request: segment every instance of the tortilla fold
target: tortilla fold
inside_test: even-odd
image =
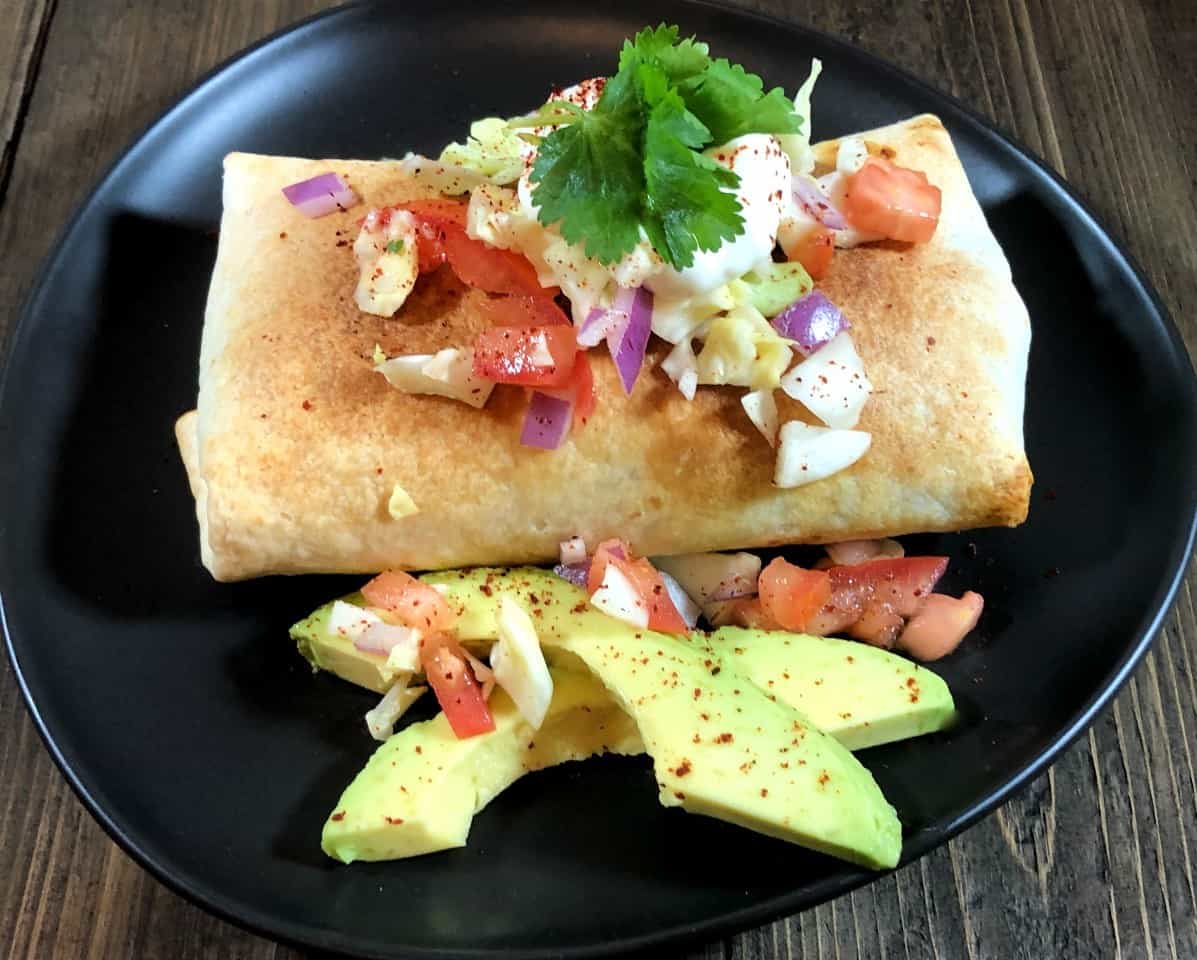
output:
[[[554,452],[521,447],[519,439],[526,403],[524,389],[500,385],[482,411],[448,399],[402,394],[372,369],[376,343],[390,356],[470,344],[483,324],[476,307],[485,294],[463,287],[447,268],[423,277],[394,319],[361,313],[352,299],[358,272],[351,246],[367,208],[424,196],[392,162],[335,161],[230,154],[224,165],[224,215],[203,330],[197,410],[180,417],[176,432],[197,505],[203,563],[219,581],[276,573],[354,572],[552,561],[562,539],[623,537],[644,555],[834,541],[1020,523],[1025,520],[1032,478],[1023,447],[1023,410],[1030,325],[1006,263],[940,120],[926,114],[861,135],[872,150],[927,175],[943,192],[943,214],[933,241],[917,247],[885,242],[838,252],[819,288],[850,317],[853,337],[875,389],[858,428],[872,433],[872,449],[855,465],[831,477],[793,490],[773,486],[775,454],[740,408],[741,388],[700,388],[693,402],[684,399],[658,366],[669,346],[655,342],[631,397],[625,396],[605,349],[591,350],[598,396],[597,412]],[[348,211],[307,220],[287,203],[279,188],[329,170],[342,174],[365,202]],[[395,520],[387,508],[396,484],[409,494],[419,512]],[[783,420],[813,418],[778,391]],[[821,165],[834,165],[835,141],[816,147]]]

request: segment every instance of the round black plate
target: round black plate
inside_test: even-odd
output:
[[[531,3],[515,14],[450,2],[345,9],[300,25],[222,67],[147,131],[103,180],[58,243],[13,335],[0,412],[0,575],[10,652],[36,721],[58,763],[105,829],[156,875],[213,911],[283,939],[370,956],[581,956],[742,928],[815,903],[869,880],[870,874],[704,818],[660,809],[647,762],[611,759],[527,777],[478,817],[468,849],[400,863],[338,867],[318,850],[322,820],[372,748],[360,722],[373,697],[307,669],[286,637],[287,624],[348,585],[338,578],[306,578],[217,586],[199,566],[192,504],[171,438],[173,418],[193,404],[202,314],[220,210],[220,157],[230,149],[318,156],[374,157],[437,149],[477,116],[514,113],[541,101],[550,85],[609,71],[620,40],[645,23],[670,20],[712,42],[717,51],[793,91],[813,54],[826,63],[816,98],[815,133],[821,138],[931,110],[945,119],[1030,309],[1035,332],[1029,379],[1027,445],[1038,479],[1030,521],[1020,529],[912,538],[914,550],[952,554],[949,589],[978,588],[989,600],[979,634],[940,667],[958,697],[964,720],[954,733],[872,751],[863,756],[906,823],[906,859],[925,853],[1002,800],[1077,735],[1141,656],[1175,589],[1192,536],[1197,478],[1195,379],[1183,345],[1142,278],[1059,180],[950,100],[857,50],[801,29],[711,7],[671,2]]]

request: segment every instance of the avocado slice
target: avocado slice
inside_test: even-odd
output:
[[[852,751],[946,729],[956,720],[954,701],[946,683],[936,674],[912,661],[861,642],[725,626],[707,637],[713,648],[759,688],[798,710]]]
[[[901,829],[895,814],[870,774],[851,753],[790,706],[772,698],[738,672],[728,660],[699,637],[679,638],[647,631],[637,631],[589,607],[583,593],[543,570],[523,568],[507,571],[479,569],[427,575],[428,582],[444,585],[447,599],[461,610],[457,630],[463,639],[494,636],[494,605],[478,600],[510,592],[530,611],[544,647],[583,663],[633,719],[654,764],[661,803],[722,819],[869,867],[884,868],[896,865],[901,850]]]
[[[504,789],[529,772],[602,753],[637,754],[644,751],[635,723],[608,695],[602,683],[588,674],[553,669],[554,694],[541,729],[533,731],[501,688],[495,690],[489,702],[496,729],[488,733],[462,740],[457,739],[442,713],[425,721],[409,725],[384,742],[345,791],[323,828],[322,847],[330,857],[341,861],[398,859],[465,845],[473,817]]]
[[[931,671],[891,652],[859,642],[788,633],[723,627],[705,639],[715,652],[767,694],[800,711],[818,728],[854,751],[947,728],[955,719],[954,700],[945,682]],[[458,615],[458,633],[465,642],[493,638],[500,594],[514,591],[531,610],[543,644],[552,651],[567,649],[552,638],[592,629],[599,623],[604,630],[619,629],[631,637],[636,631],[590,606],[583,591],[550,572],[536,568],[482,569],[433,573],[423,579],[443,586],[446,598]]]
[[[314,670],[326,670],[350,682],[382,694],[394,683],[395,673],[386,666],[386,657],[380,654],[358,650],[351,639],[329,630],[327,625],[332,606],[331,602],[322,606],[290,628],[289,635],[294,640],[301,655],[308,660]],[[365,600],[359,592],[341,598],[346,602],[356,605],[365,605]]]

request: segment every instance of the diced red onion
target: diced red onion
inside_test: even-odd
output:
[[[826,228],[837,231],[846,229],[849,225],[841,212],[835,207],[830,199],[819,187],[816,182],[805,176],[800,175],[793,177],[792,183],[794,199],[802,209]]]
[[[587,549],[584,540],[580,537],[575,536],[559,544],[559,560],[562,565],[579,564],[585,562],[587,558]]]
[[[572,419],[573,405],[570,401],[551,396],[535,390],[532,395],[524,422],[520,442],[524,446],[548,450],[557,449],[568,433]]]
[[[816,289],[791,304],[771,321],[774,328],[784,337],[796,343],[803,354],[809,356],[841,332],[851,326],[846,317],[822,292]]]
[[[594,307],[588,314],[577,333],[577,341],[580,348],[591,348],[613,335],[621,339],[630,319],[626,311],[609,308]]]
[[[651,333],[653,298],[652,293],[644,287],[620,288],[615,298],[613,306],[615,310],[626,311],[629,321],[621,335],[616,336],[614,332],[607,334],[608,346],[626,394],[630,395],[643,364],[647,345]]]
[[[282,188],[282,192],[288,201],[307,217],[318,218],[338,210],[345,210],[356,205],[360,201],[352,189],[335,173],[329,172]]]
[[[589,560],[580,563],[564,564],[559,564],[553,567],[553,572],[558,576],[583,589],[587,588],[590,565]]]

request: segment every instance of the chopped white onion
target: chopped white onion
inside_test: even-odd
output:
[[[672,602],[688,628],[693,628],[696,624],[701,612],[701,608],[674,577],[662,570],[657,570]]]
[[[375,370],[383,375],[393,387],[407,393],[440,396],[460,401],[478,409],[484,406],[495,386],[494,382],[473,376],[473,347],[442,349],[433,355],[417,354],[392,357],[376,364]]]
[[[695,394],[697,383],[697,360],[689,336],[679,341],[661,363],[660,367],[678,387],[679,390],[687,400],[692,400]]]
[[[648,628],[649,611],[639,592],[614,563],[609,563],[605,570],[603,580],[599,587],[590,598],[590,602],[594,607],[611,616],[638,628]]]
[[[383,623],[382,619],[372,611],[340,600],[335,600],[327,620],[328,634],[352,640],[362,637],[370,625]]]
[[[763,389],[746,393],[741,399],[741,403],[749,418],[771,446],[775,447],[777,443],[777,435],[779,427],[778,409],[772,389]]]
[[[897,541],[890,539],[879,539],[875,540],[857,540],[826,544],[825,549],[831,561],[837,565],[853,565],[865,562],[879,557],[900,558],[904,556],[904,549]]]
[[[872,388],[848,331],[844,330],[781,378],[780,385],[787,395],[803,404],[816,416],[830,427],[838,429],[848,429],[856,426]]]
[[[836,161],[836,169],[841,173],[848,175],[855,173],[863,166],[869,155],[867,145],[863,139],[856,137],[846,137],[841,140],[837,150]]]
[[[387,654],[387,669],[394,671],[418,671],[420,667],[419,647],[422,634],[418,629],[385,623],[379,623],[370,625],[360,639],[354,643],[359,649],[370,650]]]
[[[761,564],[760,558],[750,553],[740,552],[735,554],[713,553],[701,553],[656,557],[651,561],[658,570],[669,574],[678,581],[686,593],[703,605],[711,601],[756,595]]]
[[[539,729],[549,708],[553,693],[553,683],[532,620],[521,606],[510,597],[505,595],[501,598],[497,621],[498,638],[491,650],[490,657],[494,678],[512,699],[520,713],[534,729]]]
[[[781,427],[774,481],[777,487],[790,488],[801,486],[832,475],[856,462],[869,448],[872,436],[867,432],[811,426],[800,421],[790,421]]]
[[[587,557],[587,550],[585,542],[581,537],[575,536],[559,544],[559,561],[561,565],[569,565],[583,563]]]
[[[393,734],[394,725],[414,702],[426,691],[426,687],[409,687],[412,674],[406,673],[399,676],[396,681],[376,706],[365,714],[366,725],[371,735],[375,740],[384,741]]]

